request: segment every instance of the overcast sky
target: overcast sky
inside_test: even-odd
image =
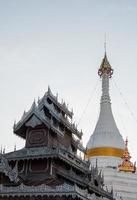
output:
[[[119,129],[124,139],[128,136],[129,142],[129,148],[134,160],[137,160],[137,63],[137,0],[119,0],[21,0],[0,0],[0,101],[0,144],[6,147],[6,151],[13,150],[15,143],[18,149],[24,146],[24,141],[13,134],[13,128],[14,120],[19,120],[24,111],[29,109],[35,97],[36,101],[38,96],[42,97],[50,84],[53,93],[59,93],[60,100],[63,98],[69,105],[70,109],[72,106],[75,114],[74,119],[78,124],[80,118],[79,129],[83,129],[84,134],[83,139],[84,146],[95,128],[99,112],[99,104],[101,93],[101,81],[97,74],[97,71],[104,55],[104,38],[105,32],[107,39],[107,52],[108,58],[114,70],[114,75],[110,83],[110,89],[113,113]],[[87,104],[87,109],[85,110]]]

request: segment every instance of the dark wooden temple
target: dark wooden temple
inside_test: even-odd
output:
[[[24,113],[20,121],[14,124],[14,133],[21,138],[25,139],[26,143],[23,149],[8,153],[0,153],[0,199],[11,200],[25,200],[29,199],[50,200],[68,200],[75,199],[73,200],[102,199],[113,199],[112,194],[104,190],[103,175],[98,171],[97,167],[93,168],[89,167],[89,162],[78,156],[77,151],[82,152],[84,155],[85,150],[80,141],[83,133],[78,131],[76,125],[72,122],[73,112],[68,110],[68,108],[65,103],[59,103],[57,96],[54,96],[49,87],[48,90],[44,96],[39,100],[37,104],[34,102],[30,110]]]

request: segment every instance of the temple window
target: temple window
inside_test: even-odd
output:
[[[44,112],[45,116],[49,118],[50,119],[51,119],[51,115],[48,108],[46,107],[44,107]]]

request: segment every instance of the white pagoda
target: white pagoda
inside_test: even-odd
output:
[[[98,75],[102,78],[102,93],[100,105],[100,112],[98,120],[95,129],[88,142],[87,147],[86,158],[90,160],[92,166],[98,164],[99,169],[101,169],[104,175],[105,184],[108,190],[113,188],[114,196],[117,200],[121,199],[122,200],[137,200],[137,176],[135,164],[133,164],[130,160],[131,157],[128,150],[128,141],[124,142],[123,138],[118,129],[112,113],[110,96],[109,95],[109,80],[113,74],[113,70],[107,58],[106,51],[100,67],[98,71]]]

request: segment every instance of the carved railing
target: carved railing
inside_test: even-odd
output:
[[[8,187],[1,185],[0,186],[0,196],[47,196],[53,196],[60,195],[58,196],[64,195],[68,196],[69,195],[76,195],[81,198],[79,199],[86,200],[92,200],[103,199],[101,198],[92,198],[97,196],[96,195],[90,194],[89,194],[87,189],[84,189],[86,190],[80,188],[76,185],[69,185],[65,183],[65,184],[58,186],[52,187],[42,184],[44,185],[36,186],[27,186],[22,184],[18,186],[14,187]]]
[[[59,154],[70,160],[70,158],[72,162],[79,166],[83,167],[84,171],[86,169],[88,169],[88,165],[86,161],[85,162],[82,158],[78,158],[77,155],[75,155],[65,150],[61,149],[59,149]]]
[[[12,197],[17,196],[53,196],[66,196],[66,197],[71,195],[73,198],[73,195],[75,199],[76,195],[80,198],[78,199],[87,200],[108,200],[108,199],[96,196],[94,192],[93,194],[88,193],[88,191],[86,188],[85,190],[80,188],[76,185],[72,186],[67,184],[65,184],[58,186],[53,187],[55,188],[42,184],[44,185],[36,186],[28,186],[21,184],[22,185],[12,187],[8,187],[1,185],[0,186],[0,196],[8,196]]]
[[[20,185],[15,187],[16,186],[12,187],[8,187],[1,185],[0,186],[0,193],[13,193],[11,192],[18,193],[20,192],[25,193],[31,193],[31,192],[35,193],[39,193],[54,192],[52,193],[57,192],[74,192],[75,190],[74,191],[74,186],[72,186],[67,184],[59,185],[61,186],[52,187],[45,185],[44,184],[39,186],[27,186],[23,184]]]
[[[16,159],[14,160],[21,159],[27,159],[40,158],[44,158],[46,155],[46,157],[50,156],[48,157],[55,156],[60,156],[65,159],[69,161],[67,162],[71,162],[82,169],[82,167],[85,171],[87,169],[88,171],[88,164],[83,160],[79,158],[75,155],[72,153],[67,151],[67,150],[55,147],[51,148],[47,147],[40,148],[36,147],[38,148],[31,148],[27,149],[25,148],[21,150],[16,152],[17,151],[15,151],[13,156],[11,158],[11,155],[7,156],[9,155],[5,156],[9,159],[7,160],[11,160]]]

